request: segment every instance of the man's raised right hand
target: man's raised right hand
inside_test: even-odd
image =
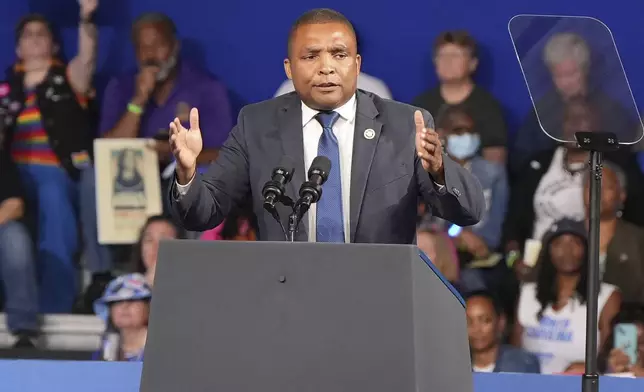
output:
[[[186,129],[177,117],[170,125],[170,146],[177,163],[176,170],[178,183],[185,186],[193,177],[196,171],[197,159],[203,148],[203,143],[199,123],[199,114],[197,108],[192,108],[190,112],[190,129]]]

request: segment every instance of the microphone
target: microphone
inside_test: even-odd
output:
[[[308,172],[308,178],[310,179],[302,184],[299,191],[299,198],[296,203],[294,208],[296,215],[293,229],[297,228],[303,216],[309,209],[312,204],[317,202],[322,197],[322,186],[327,180],[331,167],[331,162],[326,156],[319,156],[314,159]],[[289,231],[291,231],[291,227],[289,227]]]
[[[277,202],[290,201],[290,198],[285,197],[285,185],[291,181],[295,168],[295,161],[289,156],[283,156],[278,166],[273,169],[270,181],[266,182],[262,190],[262,195],[264,199],[263,207],[270,212],[275,209],[275,205]]]
[[[285,185],[291,181],[295,168],[295,161],[289,156],[283,156],[278,166],[273,169],[270,181],[266,182],[262,190],[262,195],[264,199],[263,206],[279,224],[283,232],[286,239],[289,239],[276,207],[276,203],[280,202],[288,206],[293,206],[293,201],[289,197],[285,195]]]
[[[331,167],[331,162],[327,157],[319,156],[314,159],[308,172],[308,176],[309,180],[303,183],[299,191],[300,200],[297,201],[309,206],[310,204],[315,203],[319,200],[322,194],[322,186],[327,180]]]

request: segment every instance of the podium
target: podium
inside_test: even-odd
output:
[[[214,241],[175,241],[162,242],[160,247],[140,391],[151,392],[466,392],[472,392],[472,377],[464,305],[459,295],[435,270],[429,261],[415,246],[401,245]]]

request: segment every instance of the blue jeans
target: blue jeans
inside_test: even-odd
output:
[[[98,244],[98,231],[95,178],[95,171],[92,165],[81,172],[81,176],[79,184],[79,197],[80,217],[82,234],[86,253],[86,267],[92,274],[110,272],[113,266],[111,252],[109,246]]]
[[[97,227],[95,195],[93,189],[93,167],[82,170],[80,182],[75,183],[63,168],[40,165],[18,165],[29,198],[38,210],[37,220],[38,228],[38,263],[37,267],[39,279],[40,307],[42,313],[67,313],[71,311],[77,294],[76,269],[74,263],[74,258],[79,247],[78,224],[79,219],[83,230],[82,234],[90,261],[97,265],[105,262],[104,257],[109,264],[110,257],[108,248],[99,246],[97,239]]]
[[[4,288],[5,298],[5,311],[7,315],[7,323],[9,330],[13,333],[20,331],[27,332],[36,332],[38,327],[37,315],[38,311],[36,274],[33,253],[33,244],[27,230],[24,225],[16,221],[10,221],[0,225],[0,280]]]

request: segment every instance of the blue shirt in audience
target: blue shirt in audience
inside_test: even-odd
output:
[[[538,358],[534,355],[522,349],[509,345],[500,345],[494,372],[528,373],[540,373],[540,364]]]
[[[488,161],[478,155],[469,161],[466,166],[470,171],[479,181],[482,187],[485,200],[486,209],[480,222],[471,228],[473,232],[484,240],[490,250],[494,250],[500,246],[502,226],[504,220],[508,202],[509,194],[507,175],[505,166],[495,162]]]

